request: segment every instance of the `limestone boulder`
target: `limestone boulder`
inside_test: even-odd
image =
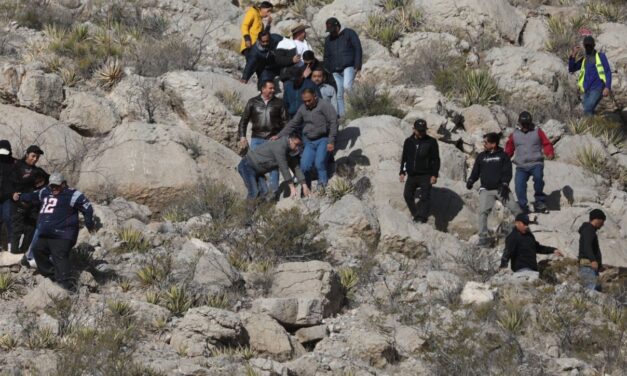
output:
[[[81,92],[73,92],[68,95],[64,104],[64,108],[60,114],[60,120],[66,123],[78,132],[86,136],[98,136],[107,134],[122,121],[112,103],[106,99],[89,93]]]
[[[314,16],[312,24],[317,33],[323,37],[325,34],[325,21],[331,17],[336,17],[343,26],[355,29],[367,22],[368,15],[380,9],[378,0],[366,0],[358,2],[347,0],[336,0],[318,10]]]
[[[68,297],[69,295],[68,291],[64,289],[59,285],[47,278],[37,275],[35,279],[37,283],[36,286],[27,293],[22,299],[23,306],[26,310],[35,312],[46,308],[54,304],[54,302]]]
[[[34,111],[57,118],[59,117],[64,98],[63,85],[63,81],[58,75],[41,71],[27,71],[23,78],[17,96],[20,106],[26,107]]]
[[[119,196],[147,205],[152,209],[159,209],[171,204],[177,198],[181,197],[186,191],[201,182],[218,181],[239,192],[244,191],[241,179],[234,168],[240,159],[235,153],[216,142],[191,130],[160,124],[126,123],[119,126],[97,146],[94,154],[84,159],[81,168],[78,187],[93,197],[102,196],[102,186],[114,187]]]
[[[466,165],[467,158],[465,154],[455,146],[446,143],[440,142],[439,145],[440,158],[441,162],[440,171],[440,177],[453,180],[465,181],[467,168]]]
[[[587,149],[595,150],[609,160],[610,155],[605,146],[600,140],[588,134],[580,135],[564,136],[555,146],[555,153],[559,162],[575,165],[580,165],[578,158],[578,154]]]
[[[248,343],[248,335],[238,315],[232,312],[204,306],[190,309],[181,320],[177,323],[173,329],[170,344],[174,349],[187,349],[187,356],[209,356],[212,349],[227,346],[237,347]]]
[[[116,216],[119,222],[124,222],[130,219],[136,219],[144,223],[148,222],[150,217],[152,214],[151,210],[145,205],[141,205],[131,201],[128,201],[121,197],[117,197],[109,203],[108,208],[112,210]]]
[[[427,25],[438,30],[446,30],[457,29],[467,31],[473,40],[484,34],[489,34],[495,37],[504,39],[512,43],[516,43],[525,24],[525,16],[520,10],[506,2],[498,0],[447,0],[441,1],[415,0],[415,4],[423,11]]]
[[[13,103],[17,101],[17,96],[25,70],[23,66],[5,63],[0,68],[0,103]]]
[[[576,203],[587,202],[598,202],[608,192],[608,185],[606,180],[599,176],[591,173],[582,167],[563,163],[559,160],[555,161],[545,161],[544,168],[544,177],[545,184],[544,193],[547,194],[547,204],[552,210],[570,206]],[[531,178],[528,183],[528,198],[533,198],[533,183]],[[513,193],[514,191],[514,184],[512,180],[511,187]]]
[[[499,121],[504,119],[497,119],[497,116],[487,107],[479,105],[473,105],[464,109],[462,113],[464,120],[464,128],[469,133],[477,133],[481,135],[492,132],[499,133],[502,131],[502,126]]]
[[[242,322],[249,336],[249,344],[251,349],[261,354],[268,355],[274,359],[280,361],[291,360],[294,356],[302,354],[306,351],[298,342],[293,340],[284,328],[274,319],[266,314],[242,313]]]
[[[461,294],[461,300],[463,304],[482,304],[490,302],[495,299],[495,295],[496,289],[492,288],[487,284],[470,281],[464,287]]]
[[[527,21],[524,32],[522,35],[522,46],[529,49],[537,51],[544,51],[546,47],[546,44],[549,39],[549,33],[545,17],[529,17]]]
[[[350,246],[351,244],[360,243],[359,240],[363,240],[364,244],[373,244],[379,238],[379,225],[375,213],[362,201],[350,194],[343,197],[329,208],[321,212],[318,220],[321,225],[326,226],[326,238],[334,244]],[[356,240],[350,243],[349,239]]]
[[[596,37],[597,49],[606,53],[608,59],[613,72],[612,79],[612,90],[617,102],[623,104],[627,103],[627,48],[623,42],[623,37],[627,31],[627,26],[623,23],[605,23],[600,25],[600,32]],[[614,111],[616,106],[612,100],[601,100],[600,106],[598,110],[605,110]]]

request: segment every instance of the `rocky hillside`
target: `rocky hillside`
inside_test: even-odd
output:
[[[131,1],[7,0],[0,2],[0,139],[10,139],[18,156],[34,142],[45,151],[40,164],[49,171],[61,171],[94,202],[100,230],[93,236],[83,229],[71,257],[80,275],[79,291],[72,295],[2,255],[0,270],[0,375],[627,375],[627,156],[624,145],[627,111],[627,3],[623,0],[276,0],[272,30],[282,33],[301,22],[311,26],[308,38],[320,56],[326,18],[333,16],[360,33],[366,59],[336,141],[336,171],[325,196],[252,205],[243,201],[245,188],[234,167],[239,160],[236,142],[237,123],[246,99],[257,94],[256,83],[239,83],[244,60],[238,53],[240,24],[247,2],[220,0],[135,0]],[[511,227],[511,215],[498,203],[488,222],[499,240],[492,249],[476,247],[477,190],[466,190],[465,181],[486,132],[512,133],[519,111],[528,109],[556,146],[556,159],[544,165],[550,214],[540,214],[531,228],[539,242],[562,249],[567,257],[540,256],[540,272],[516,273],[498,269],[505,234]],[[430,134],[439,141],[443,169],[433,191],[432,216],[427,224],[413,224],[403,199],[398,173],[402,144],[416,118],[427,119]],[[613,98],[602,99],[599,117],[583,118],[575,76],[568,74],[567,59],[583,28],[591,31],[613,68]],[[578,229],[592,208],[602,208],[609,217],[599,235],[606,271],[601,274],[604,293],[584,291],[577,278]]]

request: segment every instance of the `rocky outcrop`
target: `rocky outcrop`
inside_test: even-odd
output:
[[[66,123],[76,131],[86,136],[98,136],[107,134],[121,122],[121,120],[114,106],[106,99],[92,94],[81,92],[72,92],[66,99],[65,104],[65,108],[61,111],[60,120]]]
[[[58,75],[39,71],[28,71],[21,80],[21,84],[17,96],[20,106],[26,107],[34,111],[57,118],[58,118],[61,110],[61,106],[64,100],[63,83],[62,79]]]

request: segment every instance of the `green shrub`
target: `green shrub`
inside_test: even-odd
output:
[[[624,136],[619,124],[603,116],[592,116],[594,117],[589,117],[570,119],[568,122],[568,128],[573,135],[588,134],[601,139],[607,145],[612,144],[620,149],[623,146]]]
[[[345,178],[341,177],[336,177],[330,181],[326,189],[326,195],[334,202],[338,201],[345,195],[354,193],[355,189],[351,181]]]
[[[592,16],[597,22],[604,22],[623,23],[627,18],[627,5],[624,1],[616,0],[612,1],[608,0],[595,0],[588,3],[585,7],[586,12]]]
[[[352,119],[362,117],[382,115],[389,115],[401,118],[405,115],[394,103],[388,91],[378,91],[375,84],[366,81],[357,83],[348,95],[347,99],[348,107],[347,118]]]
[[[347,299],[354,299],[355,295],[355,291],[357,286],[359,282],[359,277],[357,271],[348,267],[346,267],[339,270],[340,281],[346,292]]]
[[[181,316],[192,306],[193,302],[192,298],[188,294],[186,288],[183,286],[171,286],[170,289],[165,292],[163,298],[166,307],[169,311],[176,316]]]
[[[151,247],[150,243],[144,236],[141,232],[135,229],[131,228],[124,228],[118,231],[118,235],[122,243],[118,250],[120,252],[131,252],[135,251],[140,252],[145,252]]]
[[[251,359],[257,355],[250,347],[246,346],[240,346],[236,347],[222,347],[216,348],[211,351],[211,357],[221,357],[241,359],[247,360]]]
[[[235,90],[218,90],[215,94],[218,99],[222,102],[233,115],[237,116],[241,116],[244,112],[245,108],[245,104],[242,100],[239,92]]]
[[[466,70],[462,75],[462,102],[464,106],[470,106],[474,104],[487,105],[499,102],[500,92],[494,79],[490,76],[488,72],[484,70]]]
[[[19,284],[17,279],[10,273],[0,273],[0,298],[5,299],[13,297],[19,290]]]
[[[0,336],[0,349],[7,351],[11,351],[12,350],[18,346],[18,341],[12,335],[8,334],[3,334],[5,335]]]
[[[567,19],[557,16],[553,16],[549,17],[548,22],[549,39],[546,43],[545,47],[548,51],[556,54],[564,60],[567,60],[571,52],[573,46],[580,44],[580,39],[579,30],[582,28],[586,28],[593,29],[593,25],[590,19],[586,16],[579,15]]]
[[[369,15],[365,26],[365,30],[368,35],[379,42],[385,47],[389,49],[395,41],[401,38],[402,34],[417,31],[422,23],[422,13],[413,5],[413,1],[409,0],[382,0],[379,5],[383,8],[382,12],[373,13]]]
[[[43,328],[38,328],[33,331],[28,333],[26,340],[26,346],[30,349],[36,350],[37,349],[52,349],[56,347],[59,341],[58,337],[51,328],[47,327]]]
[[[443,41],[432,41],[425,45],[418,46],[415,55],[415,59],[411,59],[404,61],[403,72],[403,80],[419,87],[435,83],[437,76],[438,83],[434,85],[443,92],[453,89],[447,82],[451,82],[450,73],[454,73],[465,69],[465,61],[463,57],[455,55],[454,49],[447,42]]]
[[[403,33],[403,29],[401,25],[387,15],[382,13],[374,13],[369,15],[365,26],[368,36],[376,40],[388,49],[391,48],[392,44],[401,37]]]
[[[603,153],[591,146],[587,146],[579,149],[576,155],[578,161],[580,165],[588,170],[592,173],[602,175],[606,170],[606,159]]]
[[[172,262],[170,256],[159,256],[150,260],[149,263],[137,271],[136,274],[141,284],[145,286],[152,286],[160,283],[166,280],[170,273],[172,268]]]

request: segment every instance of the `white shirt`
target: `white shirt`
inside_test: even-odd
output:
[[[277,49],[283,49],[287,50],[296,49],[296,53],[302,56],[305,51],[312,50],[311,46],[306,40],[302,41],[287,38],[283,38],[277,46]],[[298,66],[303,66],[304,62],[301,60]]]

